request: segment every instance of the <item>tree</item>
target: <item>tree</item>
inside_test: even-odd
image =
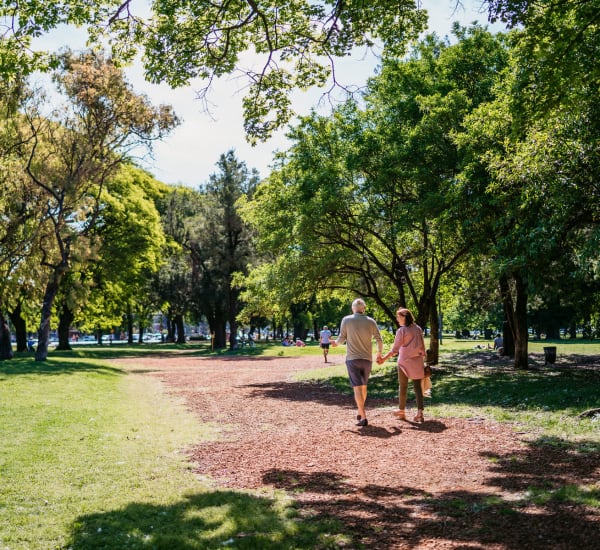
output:
[[[255,170],[250,171],[243,162],[238,161],[233,150],[221,155],[217,165],[221,172],[211,175],[208,183],[201,189],[202,201],[200,214],[195,220],[186,246],[191,256],[193,276],[194,300],[196,307],[207,319],[212,332],[215,336],[215,347],[219,348],[225,346],[226,324],[229,323],[229,344],[232,349],[237,346],[237,316],[242,307],[238,299],[242,289],[232,283],[237,272],[245,274],[253,258],[252,232],[247,224],[241,218],[238,207],[238,200],[242,197],[252,197],[258,181],[258,175]]]
[[[57,298],[57,308],[59,315],[58,338],[58,349],[69,349],[69,329],[74,323],[84,329],[103,330],[122,325],[124,317],[128,326],[128,337],[132,343],[132,321],[130,317],[137,304],[146,300],[149,294],[146,290],[149,279],[162,267],[162,256],[165,246],[165,239],[155,201],[167,191],[167,186],[159,183],[148,173],[130,164],[123,164],[112,178],[108,179],[100,200],[100,212],[93,232],[95,247],[90,253],[96,261],[91,262],[86,259],[81,265],[74,262]]]
[[[373,0],[369,2],[327,0],[267,2],[247,0],[225,2],[168,0],[153,3],[149,12],[137,13],[131,0],[103,0],[96,2],[33,0],[1,0],[0,14],[8,23],[4,34],[0,70],[5,76],[54,66],[54,56],[32,49],[31,39],[61,25],[87,26],[92,41],[111,43],[113,56],[125,62],[132,60],[138,53],[142,54],[147,79],[151,82],[167,82],[173,87],[187,85],[193,77],[201,77],[207,84],[197,95],[204,100],[215,79],[234,73],[240,73],[246,77],[248,92],[244,100],[246,132],[251,140],[264,139],[276,128],[286,123],[292,115],[289,94],[294,88],[306,89],[311,86],[338,85],[335,74],[334,59],[351,55],[354,48],[380,46],[391,56],[401,56],[409,44],[426,28],[427,12],[412,0]],[[547,67],[553,70],[561,65],[562,55],[569,55],[572,43],[583,37],[593,40],[594,29],[597,24],[598,0],[566,1],[542,3],[531,0],[484,0],[491,22],[503,21],[510,27],[530,27],[532,39],[530,45],[548,59]],[[460,8],[460,0],[455,0],[455,7]],[[559,54],[547,56],[548,51]]]
[[[99,219],[102,192],[107,180],[138,146],[150,146],[152,140],[161,138],[175,126],[177,121],[170,107],[153,108],[146,98],[135,94],[125,80],[121,71],[100,54],[86,52],[77,56],[67,52],[62,59],[62,66],[55,76],[58,86],[70,102],[61,113],[57,112],[52,120],[39,114],[34,104],[29,104],[26,113],[29,126],[27,140],[23,139],[21,153],[28,176],[44,199],[45,207],[43,212],[46,222],[46,232],[42,238],[42,265],[49,270],[50,275],[44,294],[36,355],[36,360],[46,360],[53,303],[63,280],[75,259],[79,262],[94,260],[85,254],[93,240],[93,232]]]
[[[597,28],[591,10],[596,2],[559,2],[525,10],[526,29],[513,33],[511,62],[493,101],[477,110],[466,125],[465,139],[458,139],[473,151],[462,173],[463,191],[471,200],[465,207],[466,218],[471,219],[488,240],[489,251],[495,263],[511,335],[515,343],[515,367],[528,367],[528,304],[531,299],[556,301],[566,273],[592,289],[597,279],[598,233],[598,104],[594,95],[589,93],[589,83],[598,80],[597,57],[598,53]]]
[[[181,325],[184,315],[189,314],[200,321],[201,314],[196,306],[193,298],[195,291],[193,261],[190,241],[194,233],[196,220],[201,219],[202,203],[202,197],[199,191],[182,186],[170,187],[169,191],[159,202],[159,210],[164,233],[167,239],[167,244],[164,250],[164,267],[152,277],[151,288],[167,317],[168,340],[173,341],[175,334],[173,321],[176,317]],[[185,342],[184,328],[180,326],[181,330],[177,330],[177,337],[180,344]]]
[[[462,213],[455,192],[455,178],[462,160],[451,138],[453,133],[461,130],[465,115],[476,105],[490,98],[494,76],[507,60],[502,41],[476,26],[470,29],[454,28],[460,42],[453,47],[431,35],[418,44],[408,60],[391,59],[384,63],[381,74],[370,82],[364,112],[353,101],[336,111],[332,117],[309,116],[289,133],[294,145],[282,156],[281,165],[257,191],[256,199],[246,212],[260,237],[262,249],[277,250],[280,258],[272,267],[288,266],[289,274],[279,280],[295,289],[323,288],[340,289],[372,299],[391,323],[395,325],[395,309],[400,305],[417,309],[417,322],[433,327],[433,351],[437,354],[438,309],[437,294],[443,277],[452,272],[466,256],[471,236],[458,230]],[[290,224],[289,210],[298,214]]]
[[[12,357],[12,351],[9,327],[5,322],[4,313],[7,312],[15,326],[17,341],[17,351],[24,351],[26,347],[26,321],[23,315],[29,310],[30,304],[36,297],[36,290],[43,281],[43,275],[36,266],[39,261],[39,240],[43,223],[41,198],[36,189],[27,178],[18,156],[18,150],[21,144],[20,130],[23,122],[18,113],[18,106],[30,93],[22,79],[18,77],[11,81],[0,82],[0,112],[2,116],[0,124],[0,218],[2,222],[0,226],[0,312],[3,331],[0,335],[0,358],[6,359]]]
[[[373,0],[367,3],[329,1],[262,2],[253,0],[225,2],[171,0],[153,3],[150,14],[136,14],[132,0],[89,2],[62,1],[58,2],[41,0],[20,2],[0,1],[0,15],[8,19],[10,47],[20,54],[10,57],[3,71],[52,64],[52,58],[36,52],[34,59],[26,54],[31,51],[31,38],[62,24],[87,26],[91,37],[100,41],[108,38],[112,46],[113,57],[129,62],[141,49],[147,79],[151,82],[166,82],[173,87],[185,86],[195,77],[203,78],[208,85],[198,93],[204,99],[213,80],[238,71],[246,77],[248,92],[244,100],[245,126],[249,139],[262,139],[287,122],[293,114],[289,94],[295,88],[305,89],[315,85],[336,84],[332,59],[350,55],[355,47],[371,48],[377,40],[389,53],[402,54],[406,44],[415,39],[425,26],[426,12],[417,7],[413,0]],[[256,62],[248,62],[248,52],[253,52]]]

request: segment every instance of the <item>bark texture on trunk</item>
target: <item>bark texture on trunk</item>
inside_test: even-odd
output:
[[[505,354],[514,357],[514,367],[520,369],[528,369],[528,339],[527,312],[527,304],[528,296],[526,279],[522,272],[517,271],[509,275],[504,275],[500,277],[500,286],[506,319],[510,332],[509,337],[504,339],[504,346]],[[514,348],[511,347],[514,341]]]
[[[0,311],[0,360],[5,360],[13,358],[13,353],[10,334],[10,330],[7,322],[3,314]]]
[[[57,350],[69,351],[72,350],[69,339],[69,333],[74,317],[72,310],[64,303],[60,312],[58,328],[57,330],[58,334],[58,343]]]
[[[13,311],[8,314],[15,330],[16,344],[16,352],[25,352],[28,350],[27,341],[26,321],[22,318],[22,306],[20,301]]]
[[[514,277],[516,293],[516,299],[514,319],[515,321],[515,358],[514,367],[521,369],[528,369],[528,341],[527,312],[527,301],[528,297],[527,290],[527,283],[522,274],[516,273]]]

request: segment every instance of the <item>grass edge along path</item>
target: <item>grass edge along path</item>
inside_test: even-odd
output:
[[[1,368],[0,450],[0,469],[3,481],[0,511],[0,540],[3,549],[60,548],[67,542],[79,517],[120,507],[132,501],[167,502],[178,498],[181,490],[194,488],[195,481],[191,473],[184,470],[184,458],[178,451],[203,435],[199,425],[182,407],[162,393],[157,380],[130,374],[101,362],[82,359],[71,360],[62,358],[38,364],[29,359],[15,359]]]
[[[211,490],[193,475],[184,450],[187,445],[216,436],[211,427],[204,427],[183,407],[183,402],[166,395],[158,379],[112,367],[106,362],[81,358],[53,358],[42,364],[21,357],[0,365],[0,550],[12,550],[162,548],[218,548],[242,532],[248,533],[247,542],[238,538],[235,547],[288,548],[313,548],[326,541],[334,525],[305,525],[299,529],[291,502],[282,494],[259,494]]]

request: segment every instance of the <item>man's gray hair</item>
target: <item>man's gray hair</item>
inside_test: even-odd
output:
[[[366,305],[365,301],[360,298],[356,298],[352,303],[352,311],[355,312],[360,313],[364,313],[366,309]]]

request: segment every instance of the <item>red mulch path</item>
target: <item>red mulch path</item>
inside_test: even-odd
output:
[[[505,549],[540,548],[551,550],[600,548],[600,512],[587,506],[556,502],[534,505],[523,499],[529,488],[550,488],[573,484],[597,485],[600,477],[599,453],[576,454],[572,451],[528,445],[511,427],[481,419],[433,418],[425,412],[425,424],[415,424],[393,418],[394,400],[367,399],[369,427],[356,427],[356,413],[351,395],[343,395],[322,384],[293,381],[293,375],[300,370],[324,366],[321,358],[266,358],[254,357],[204,358],[182,357],[144,358],[144,367],[160,378],[171,393],[185,397],[190,409],[204,422],[219,425],[222,440],[198,444],[189,453],[198,474],[212,478],[218,487],[250,489],[266,486],[285,490],[293,497],[302,518],[337,518],[353,539],[345,548],[408,549]],[[343,357],[332,357],[333,362],[343,363]]]

